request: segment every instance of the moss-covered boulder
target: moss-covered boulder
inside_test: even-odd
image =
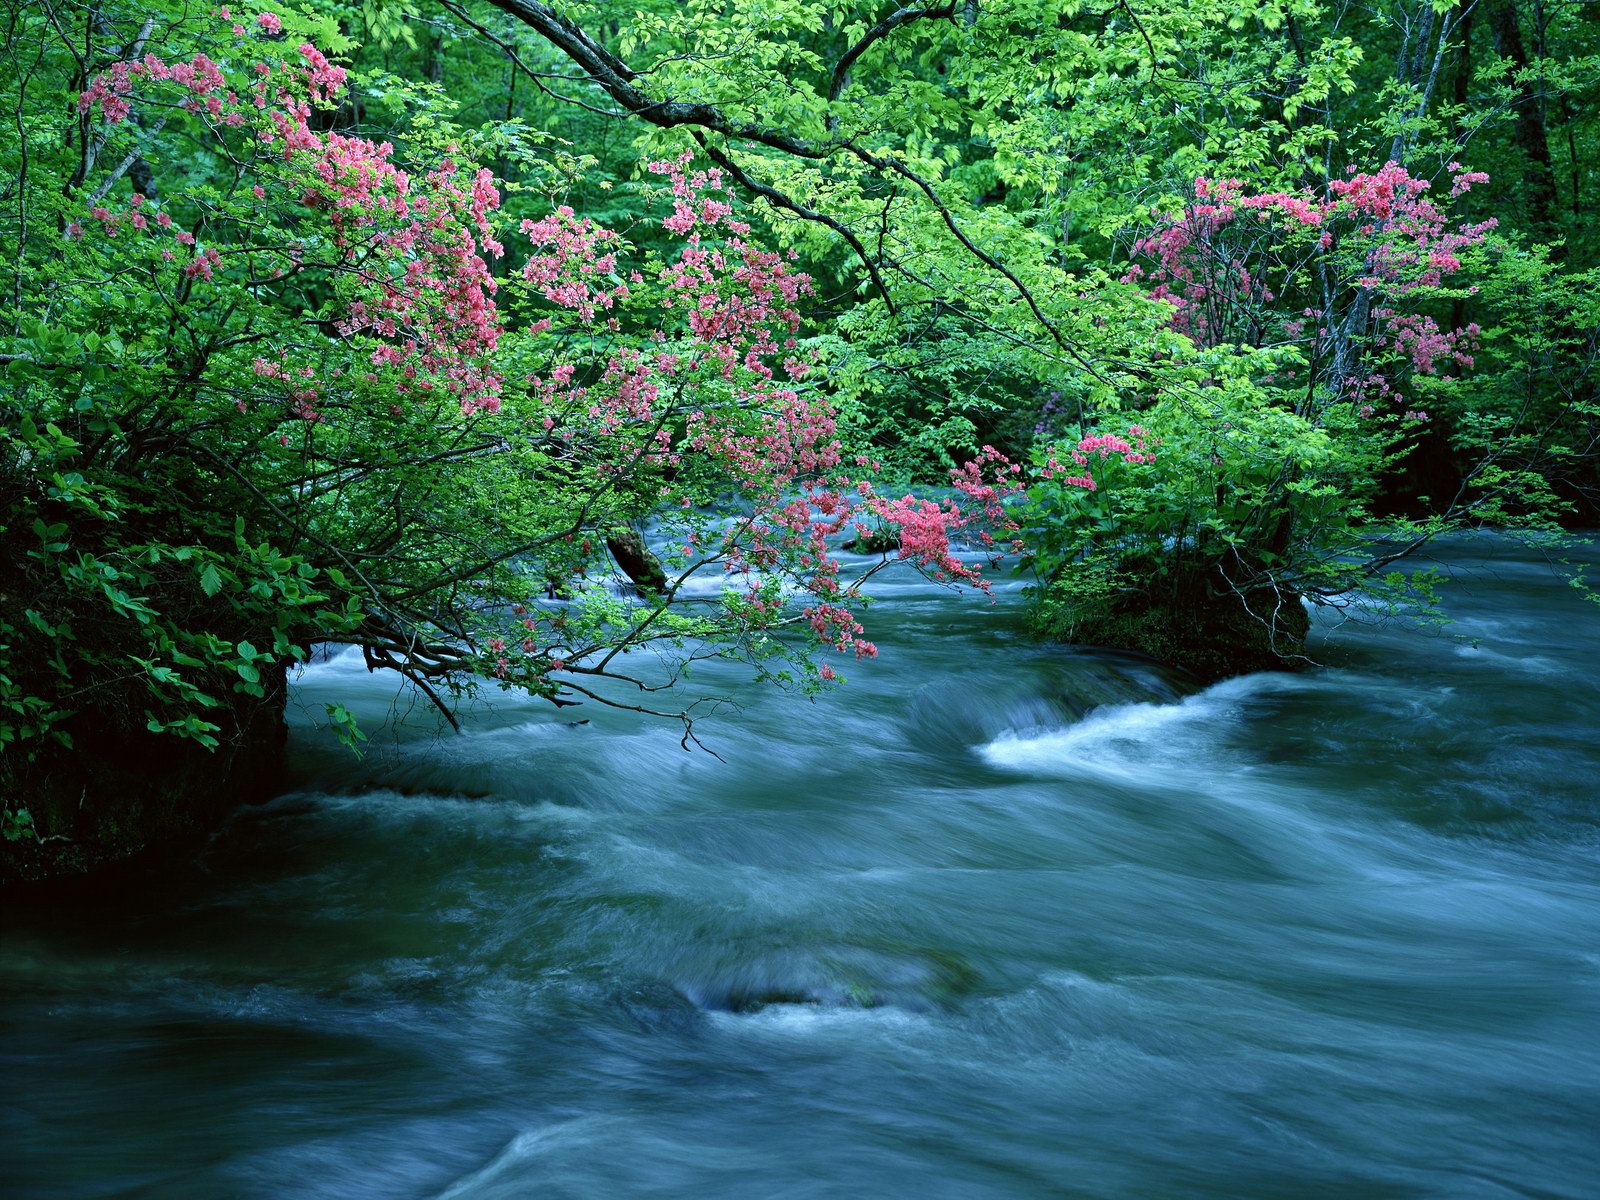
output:
[[[1304,647],[1311,623],[1301,597],[1287,591],[1266,589],[1240,594],[1218,575],[1197,573],[1184,578],[1164,579],[1162,587],[1091,598],[1043,596],[1032,615],[1035,633],[1052,640],[1135,651],[1191,673],[1208,682],[1255,671],[1296,669],[1308,664]]]
[[[846,541],[842,547],[845,551],[863,554],[881,554],[899,551],[900,545],[899,527],[889,525],[876,529],[858,533],[851,539]]]
[[[667,589],[668,579],[664,568],[658,557],[649,549],[639,531],[627,526],[620,526],[606,533],[606,545],[621,570],[641,592],[660,594]]]

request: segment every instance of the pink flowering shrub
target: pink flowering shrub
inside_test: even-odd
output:
[[[1335,404],[1377,420],[1398,421],[1411,409],[1403,390],[1408,379],[1470,370],[1480,330],[1476,324],[1446,329],[1424,307],[1463,270],[1463,255],[1482,244],[1497,221],[1465,222],[1451,219],[1450,204],[1488,177],[1451,162],[1449,196],[1435,199],[1431,182],[1390,161],[1373,174],[1355,171],[1329,181],[1323,192],[1251,191],[1239,180],[1195,180],[1193,201],[1133,245],[1134,261],[1123,277],[1171,306],[1170,325],[1204,348],[1226,345],[1295,353],[1262,382],[1307,395],[1317,413]]]
[[[166,210],[155,213],[152,227],[145,198],[135,193],[115,209],[98,205],[87,216],[108,239],[125,227],[143,239],[137,251],[185,302],[205,302],[192,289],[229,281],[256,298],[290,295],[307,286],[330,289],[337,298],[333,321],[346,349],[359,348],[370,396],[404,399],[420,392],[447,395],[466,413],[497,410],[501,380],[490,363],[501,329],[489,259],[502,254],[490,223],[500,198],[488,171],[466,166],[449,153],[419,171],[397,165],[392,145],[313,128],[313,109],[337,102],[346,76],[312,44],[260,46],[246,33],[234,37],[241,50],[267,51],[232,81],[204,51],[171,62],[152,52],[96,75],[79,98],[79,110],[115,126],[127,121],[133,102],[176,106],[227,145],[248,170],[237,184],[238,211],[213,214],[200,228],[183,228]],[[285,386],[255,392],[250,403],[277,403],[302,421],[317,421],[331,359],[350,358],[315,343],[277,345],[254,358],[257,379]],[[264,12],[260,30],[276,34],[279,19]]]
[[[533,248],[519,274],[533,307],[528,332],[543,367],[523,375],[534,425],[569,461],[585,463],[594,487],[653,485],[626,518],[655,513],[661,539],[669,545],[667,599],[706,573],[724,580],[721,619],[748,645],[782,626],[806,631],[817,645],[860,658],[877,654],[857,614],[861,581],[844,579],[829,539],[883,521],[899,530],[899,556],[937,579],[987,589],[980,564],[957,554],[956,539],[970,539],[984,557],[996,558],[1015,529],[1002,500],[1017,490],[1020,469],[991,448],[950,477],[962,503],[880,495],[865,456],[846,456],[832,407],[800,340],[800,303],[813,286],[785,257],[754,242],[718,169],[697,170],[686,155],[647,163],[647,174],[665,182],[659,193],[671,253],[649,262],[617,234],[563,207],[520,226]],[[588,671],[585,649],[568,638],[558,649],[566,673]],[[705,506],[710,497],[736,495],[745,516],[726,522]],[[590,541],[565,569],[582,575],[600,548]],[[826,682],[837,678],[831,667],[819,666],[811,677]],[[533,655],[548,653],[535,638]]]
[[[239,166],[218,204],[110,191],[70,223],[66,240],[90,276],[111,265],[161,298],[141,311],[212,323],[193,414],[230,461],[251,462],[255,490],[296,515],[331,589],[349,596],[337,635],[365,646],[370,664],[398,668],[421,687],[459,686],[469,670],[552,697],[591,696],[606,677],[659,688],[624,669],[618,654],[652,645],[679,666],[706,655],[740,658],[777,677],[769,659],[798,659],[805,687],[839,678],[811,650],[875,656],[860,615],[863,577],[846,578],[830,548],[851,529],[884,523],[898,532],[900,559],[940,581],[987,589],[983,568],[1015,540],[1004,499],[1019,489],[1020,468],[992,449],[950,475],[952,500],[882,495],[867,458],[846,454],[825,385],[800,337],[811,279],[753,237],[719,171],[697,169],[688,155],[646,164],[660,213],[648,251],[553,199],[538,215],[508,220],[496,179],[474,163],[469,139],[445,131],[396,146],[328,128],[348,80],[313,43],[292,46],[275,14],[262,13],[251,27],[225,22],[218,45],[179,58],[150,53],[95,74],[77,101],[83,118],[116,133],[144,106],[178,112]],[[653,570],[644,549],[626,552],[619,532],[644,521],[667,547]],[[616,559],[635,577],[638,603],[593,585]]]
[[[1066,411],[1057,408],[1041,426],[1025,520],[1033,563],[1041,578],[1040,623],[1056,636],[1135,647],[1210,675],[1293,660],[1307,630],[1302,601],[1354,587],[1370,517],[1367,507],[1387,473],[1434,423],[1432,407],[1418,393],[1472,368],[1482,332],[1475,323],[1445,324],[1451,300],[1471,293],[1459,281],[1496,224],[1456,220],[1450,209],[1485,176],[1452,163],[1447,196],[1393,162],[1374,172],[1353,171],[1317,190],[1256,190],[1237,179],[1197,179],[1188,203],[1135,240],[1123,279],[1158,304],[1163,329],[1152,330],[1155,369],[1089,427],[1060,432]]]

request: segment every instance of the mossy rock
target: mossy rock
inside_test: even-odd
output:
[[[620,568],[641,592],[662,593],[667,589],[668,581],[666,573],[659,559],[647,546],[642,535],[635,528],[620,526],[606,533],[606,544]]]
[[[863,554],[879,554],[897,551],[900,547],[899,529],[895,527],[890,526],[858,534],[841,546],[845,551]]]

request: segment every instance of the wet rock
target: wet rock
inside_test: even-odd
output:
[[[893,526],[886,526],[879,529],[857,534],[854,538],[845,542],[842,547],[845,551],[862,554],[877,554],[897,551],[900,546],[899,530]]]
[[[631,527],[618,527],[606,533],[606,545],[622,571],[641,591],[659,593],[667,588],[667,577],[661,562],[647,547],[641,534]]]
[[[836,946],[814,953],[797,950],[769,954],[707,972],[677,984],[681,993],[701,1009],[749,1015],[780,1006],[846,1009],[900,1008],[918,1013],[946,1009],[977,988],[978,972],[955,955],[853,946]]]

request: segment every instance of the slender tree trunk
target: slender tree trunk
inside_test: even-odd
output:
[[[1457,112],[1452,124],[1453,138],[1459,146],[1465,133],[1464,112],[1470,98],[1470,88],[1472,72],[1471,49],[1471,36],[1475,5],[1465,9],[1458,24],[1460,40],[1458,48],[1453,82],[1452,101]]]
[[[1531,231],[1536,237],[1549,238],[1556,236],[1555,210],[1558,204],[1543,112],[1541,89],[1526,76],[1529,58],[1522,36],[1515,0],[1487,0],[1486,15],[1498,55],[1511,61],[1517,74],[1524,77],[1519,85],[1514,141],[1525,160],[1525,197]]]
[[[1571,195],[1571,211],[1575,227],[1582,218],[1582,174],[1575,133],[1576,117],[1566,96],[1562,96],[1562,123],[1565,130],[1569,159]]]
[[[423,37],[423,55],[422,62],[423,74],[428,81],[437,84],[443,82],[444,62],[440,37],[437,31],[431,30]]]
[[[1464,146],[1466,134],[1465,111],[1470,98],[1470,88],[1472,73],[1471,46],[1472,23],[1476,5],[1472,0],[1462,0],[1465,8],[1458,25],[1460,39],[1454,73],[1452,99],[1456,111],[1452,127],[1453,140],[1458,147]],[[1452,302],[1451,328],[1458,329],[1465,325],[1467,318],[1466,297],[1458,295]]]
[[[1574,230],[1582,214],[1582,176],[1575,132],[1575,115],[1567,92],[1560,92],[1560,121],[1567,145],[1569,180],[1571,191],[1571,212]],[[1547,38],[1550,16],[1543,0],[1535,0],[1536,41],[1535,52],[1541,63],[1549,57]],[[1550,119],[1549,109],[1546,104],[1541,81],[1541,97],[1540,116],[1548,129]]]

